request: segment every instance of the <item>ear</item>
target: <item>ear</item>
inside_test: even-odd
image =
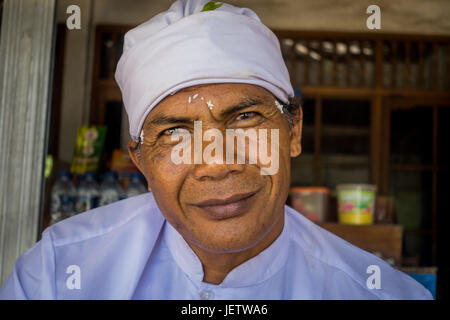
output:
[[[148,177],[143,163],[141,154],[138,147],[138,142],[137,142],[133,140],[129,140],[128,143],[128,147],[127,145],[128,152],[133,163],[144,176],[147,181],[148,188],[149,192],[151,189],[148,183],[149,179]]]
[[[290,145],[290,156],[292,157],[296,157],[301,154],[302,150],[301,141],[302,132],[303,116],[302,107],[300,107],[293,115],[293,123],[291,128]]]

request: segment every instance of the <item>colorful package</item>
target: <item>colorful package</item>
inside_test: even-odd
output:
[[[87,171],[91,171],[96,172],[98,168],[104,145],[107,127],[103,126],[81,126],[78,131],[75,150],[71,168],[71,171],[73,175],[83,174]]]

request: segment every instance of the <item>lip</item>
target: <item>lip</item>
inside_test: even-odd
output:
[[[233,195],[224,199],[210,199],[193,204],[192,205],[199,208],[203,211],[207,213],[209,217],[220,220],[238,216],[248,211],[254,198],[254,196],[259,190],[247,193]]]

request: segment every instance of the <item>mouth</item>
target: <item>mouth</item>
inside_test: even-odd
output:
[[[259,190],[251,192],[240,194],[236,194],[231,196],[224,199],[210,199],[193,204],[192,206],[200,208],[203,212],[207,213],[208,217],[212,218],[216,220],[220,220],[238,216],[247,212],[251,205],[255,197]]]

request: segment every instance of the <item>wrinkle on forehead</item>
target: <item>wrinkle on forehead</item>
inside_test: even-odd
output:
[[[257,99],[262,100],[264,104],[270,106],[274,105],[275,96],[269,91],[262,87],[250,84],[228,83],[219,83],[217,84],[204,84],[188,87],[178,91],[175,95],[167,97],[156,106],[149,114],[144,124],[144,129],[147,125],[149,119],[163,115],[167,115],[186,118],[187,117],[198,120],[205,111],[216,119],[220,112],[247,99]],[[198,90],[201,88],[206,88],[203,90]],[[204,108],[199,108],[201,106]],[[196,112],[191,111],[196,110]]]

